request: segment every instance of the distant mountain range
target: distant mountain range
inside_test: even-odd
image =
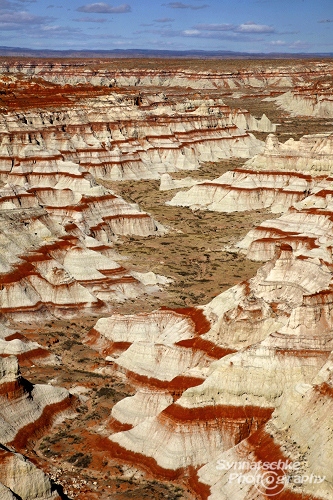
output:
[[[222,58],[266,59],[277,58],[291,59],[300,58],[333,58],[333,53],[279,53],[275,52],[269,53],[253,53],[226,51],[186,50],[187,51],[164,50],[136,49],[95,50],[63,50],[35,49],[15,47],[0,46],[0,56],[25,57],[37,57],[46,58],[50,57],[69,58],[89,58],[93,57],[106,58]]]

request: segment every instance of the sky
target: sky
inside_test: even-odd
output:
[[[155,0],[127,0],[99,2],[85,2],[85,0],[0,0],[0,46],[63,50],[70,49],[80,50],[85,49],[103,50],[122,49],[199,50],[226,50],[248,52],[288,52],[324,53],[333,52],[333,0],[187,0],[181,1]]]

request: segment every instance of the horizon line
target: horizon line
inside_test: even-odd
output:
[[[86,57],[83,54],[90,56],[93,54],[100,57],[111,55],[115,56],[128,55],[136,56],[145,55],[147,58],[167,55],[171,57],[182,57],[186,56],[205,57],[246,57],[250,58],[259,57],[270,57],[287,58],[298,57],[302,58],[317,57],[323,57],[328,58],[333,57],[333,52],[250,52],[226,50],[212,50],[192,49],[184,50],[162,49],[144,49],[140,48],[124,49],[54,49],[22,47],[0,46],[0,56],[10,56],[14,57],[29,56],[29,52],[32,56],[45,57],[56,54],[60,57],[65,54],[70,57]],[[25,54],[18,54],[23,51]]]

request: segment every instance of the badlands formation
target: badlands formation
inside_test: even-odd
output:
[[[333,303],[333,109],[331,61],[221,61],[141,60],[101,61],[4,59],[0,60],[0,484],[1,498],[32,500],[137,498],[203,500],[309,500],[332,499]]]

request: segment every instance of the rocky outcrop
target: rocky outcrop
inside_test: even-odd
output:
[[[26,317],[37,312],[42,316],[49,314],[73,314],[77,307],[87,310],[99,309],[111,301],[121,301],[158,288],[158,283],[148,285],[117,262],[119,257],[112,247],[118,236],[127,235],[147,236],[163,234],[164,228],[136,205],[128,203],[98,182],[84,165],[84,157],[91,154],[99,164],[99,148],[104,149],[102,136],[92,131],[93,124],[88,125],[86,105],[73,109],[73,101],[68,101],[66,106],[55,111],[41,99],[40,106],[45,105],[45,109],[35,109],[33,98],[27,111],[9,111],[16,106],[21,106],[20,92],[45,92],[50,99],[50,88],[36,84],[37,88],[23,80],[22,88],[18,87],[16,80],[4,78],[1,84],[8,99],[4,101],[8,109],[0,117],[0,238],[0,247],[4,250],[0,258],[0,309],[7,316]],[[90,131],[90,146],[85,143],[84,130],[87,125]],[[14,352],[21,355],[23,347],[16,338]],[[100,124],[111,141],[111,132],[107,124]],[[76,150],[81,147],[83,156],[79,157]],[[125,103],[122,107],[126,115],[128,111]],[[112,120],[120,116],[116,110]],[[11,349],[7,343],[5,353]],[[77,101],[83,96],[78,92]]]
[[[333,97],[329,83],[328,86],[327,90],[312,88],[298,89],[295,91],[286,92],[274,99],[277,104],[283,109],[289,112],[293,116],[308,116],[324,118],[333,118]]]
[[[244,166],[225,173],[220,177],[212,181],[199,182],[188,191],[180,191],[167,204],[178,206],[188,206],[193,209],[205,209],[224,212],[229,212],[270,208],[273,213],[287,212],[290,207],[305,207],[314,205],[316,200],[318,205],[326,203],[321,198],[330,199],[331,173],[333,166],[333,134],[318,134],[301,137],[300,141],[289,140],[281,144],[274,135],[268,135],[264,151],[247,161]]]
[[[18,498],[26,500],[60,500],[61,496],[55,486],[45,474],[26,458],[15,450],[25,451],[28,442],[33,441],[45,433],[50,427],[57,416],[69,410],[73,403],[69,392],[62,388],[49,385],[34,385],[22,377],[20,371],[17,359],[14,355],[0,359],[0,398],[1,402],[0,417],[0,470],[0,486],[1,498],[11,499]]]
[[[3,444],[7,444],[12,446],[19,450],[23,450],[28,441],[41,434],[52,424],[56,415],[68,409],[72,405],[70,395],[66,389],[49,385],[33,385],[21,376],[17,359],[14,355],[9,357],[0,359],[0,390],[2,403],[0,413],[0,440]]]
[[[157,477],[185,482],[198,499],[219,498],[242,500],[276,498],[285,499],[329,499],[332,495],[331,457],[332,335],[333,286],[332,273],[332,134],[317,134],[281,143],[270,133],[265,145],[249,131],[274,132],[276,127],[265,115],[257,119],[244,110],[232,110],[220,99],[221,89],[230,94],[241,87],[251,96],[269,83],[282,104],[284,92],[296,84],[303,89],[316,78],[329,78],[332,63],[326,62],[271,68],[257,62],[255,69],[236,72],[145,69],[111,67],[109,61],[94,69],[89,62],[14,62],[0,62],[6,74],[0,80],[0,391],[1,493],[4,498],[58,499],[58,492],[46,476],[18,452],[24,453],[52,424],[57,415],[66,413],[78,393],[82,406],[87,402],[89,424],[79,416],[81,435],[72,434],[73,444],[97,447],[99,456],[86,457],[103,476],[108,459],[130,471],[133,464]],[[167,231],[152,216],[109,190],[110,181],[161,179],[161,190],[193,185],[190,190],[177,193],[169,204],[225,212],[267,209],[284,214],[251,230],[235,247],[252,259],[264,261],[257,274],[218,295],[206,305],[176,309],[164,308],[148,313],[122,315],[113,313],[114,304],[157,290],[170,280],[150,272],[142,273],[124,268],[113,244],[123,236],[153,237]],[[36,321],[51,317],[75,317],[82,313],[98,313],[100,317],[85,339],[84,349],[93,348],[105,359],[89,364],[101,386],[108,377],[130,383],[113,405],[114,387],[104,386],[98,397],[112,395],[100,415],[89,398],[90,380],[70,389],[30,383],[20,373],[17,359],[31,369],[35,360],[39,371],[43,362],[59,363],[28,329],[25,337],[15,325],[27,320]],[[235,156],[249,160],[244,165],[213,180],[172,179],[169,174],[199,168],[202,163]],[[279,461],[298,464],[281,491],[276,491],[285,472],[273,467]],[[256,482],[242,482],[241,476],[251,479],[251,469],[239,472],[239,461],[256,465]],[[295,471],[321,480],[297,482]],[[73,364],[67,372],[88,375]],[[65,460],[76,468],[75,454]],[[205,96],[192,89],[209,89]],[[267,482],[267,471],[275,478]]]
[[[81,172],[88,172],[96,178],[115,180],[150,178],[158,178],[165,172],[198,168],[200,162],[235,156],[248,158],[262,150],[262,142],[256,139],[248,130],[272,130],[273,125],[266,118],[258,122],[245,111],[231,111],[218,97],[210,99],[189,98],[181,94],[166,96],[160,95],[143,97],[140,106],[135,104],[137,98],[119,90],[104,96],[86,98],[56,111],[46,109],[42,111],[28,110],[18,113],[9,109],[0,119],[0,179],[6,181],[9,172],[14,182],[23,185],[27,182],[37,183],[38,175],[59,173],[55,178],[58,183],[64,182],[64,176],[71,174],[70,186],[75,183],[79,163]]]
[[[55,365],[59,363],[59,361],[57,357],[49,352],[46,348],[37,343],[30,340],[19,331],[19,329],[8,328],[5,323],[5,321],[0,319],[0,357],[5,358],[14,355],[18,360],[21,366],[33,366],[35,363],[40,364]]]
[[[107,355],[106,359],[119,370],[138,380],[145,380],[153,386],[165,388],[170,384],[176,389],[178,382],[181,387],[202,378],[202,369],[207,366],[212,348],[209,343],[200,343],[200,333],[208,328],[209,324],[200,309],[172,311],[167,309],[147,314],[132,316],[114,316],[99,320],[89,336],[88,343]],[[187,349],[187,343],[197,346],[197,350]]]
[[[332,260],[332,224],[330,213],[319,210],[312,209],[301,211],[293,210],[274,220],[267,220],[251,231],[236,246],[251,259],[265,261],[271,259],[274,255],[276,243],[282,241],[291,246],[300,257],[317,259],[326,264],[331,264]]]
[[[332,454],[332,447],[327,439],[326,430],[330,428],[329,419],[332,404],[331,357],[314,380],[313,384],[298,386],[286,396],[280,408],[274,412],[272,419],[261,429],[235,447],[221,454],[198,471],[198,489],[204,492],[208,485],[210,492],[209,499],[231,498],[240,499],[268,498],[274,496],[278,498],[316,498],[328,499],[333,495],[332,474],[329,464]],[[318,446],[322,450],[321,457],[318,456]]]
[[[271,133],[276,131],[276,124],[272,123],[264,113],[261,118],[257,119],[248,113],[245,109],[242,114],[238,112],[234,112],[229,115],[231,119],[239,128],[254,131],[264,132]]]
[[[262,150],[262,143],[249,133],[248,129],[269,129],[273,127],[267,119],[257,120],[244,111],[233,111],[217,96],[205,97],[190,95],[177,91],[169,95],[147,92],[137,95],[130,90],[110,90],[105,87],[96,88],[89,84],[73,88],[69,85],[64,87],[39,80],[31,82],[28,76],[13,76],[8,74],[1,79],[1,103],[4,111],[0,116],[0,244],[6,251],[0,259],[0,309],[7,317],[26,318],[38,311],[38,315],[59,314],[71,315],[77,307],[88,312],[110,307],[110,302],[136,298],[140,294],[158,289],[158,278],[154,278],[154,284],[144,283],[145,278],[129,271],[120,264],[112,243],[121,235],[149,236],[163,234],[164,228],[136,205],[126,202],[103,185],[108,180],[159,178],[165,172],[199,167],[200,162],[238,155],[246,158]],[[29,101],[24,97],[30,92]]]
[[[255,210],[270,208],[273,213],[285,212],[292,205],[304,199],[313,184],[310,176],[289,172],[259,172],[243,168],[240,168],[227,172],[220,177],[212,181],[197,182],[189,191],[180,191],[166,204],[174,206],[189,206],[192,210],[201,209],[222,212],[229,212]]]
[[[22,455],[12,451],[6,447],[0,445],[0,461],[1,465],[0,480],[0,492],[2,500],[13,500],[17,499],[28,500],[60,500],[61,498],[56,487],[46,475],[31,462]]]
[[[299,171],[304,173],[308,172],[315,177],[322,175],[327,175],[332,171],[333,165],[333,133],[324,133],[320,134],[305,135],[298,142],[291,138],[284,143],[280,143],[274,135],[268,135],[263,152],[255,156],[245,163],[246,167],[255,170]]]
[[[89,310],[100,308],[111,301],[121,301],[127,298],[132,298],[149,291],[149,287],[142,282],[139,275],[135,277],[114,259],[116,253],[112,251],[112,239],[114,235],[107,222],[101,224],[100,231],[95,227],[97,238],[92,237],[88,221],[94,226],[98,212],[93,212],[94,219],[87,216],[86,220],[80,215],[76,223],[67,215],[57,217],[41,208],[24,210],[16,209],[0,211],[1,246],[6,249],[1,258],[1,268],[0,303],[2,313],[8,316],[23,316],[57,314],[74,314],[77,307]],[[128,227],[128,231],[138,229],[145,235],[146,222],[140,223],[143,218],[147,220],[153,230],[157,228],[148,216],[138,217],[138,223]],[[116,215],[112,221],[121,220],[122,215]],[[123,226],[118,230],[125,231]],[[103,217],[107,218],[107,212]]]
[[[260,61],[253,62],[249,65],[242,61],[236,71],[231,68],[225,68],[225,61],[222,62],[221,69],[217,69],[216,60],[209,71],[201,68],[199,63],[197,68],[193,68],[193,64],[186,68],[187,64],[183,62],[169,65],[157,61],[155,65],[148,68],[138,62],[130,60],[130,64],[119,64],[115,61],[109,62],[100,61],[99,68],[94,61],[47,61],[11,60],[1,61],[0,72],[7,74],[22,74],[32,77],[38,77],[50,82],[75,85],[88,83],[96,86],[119,87],[180,87],[200,89],[207,89],[224,88],[228,89],[249,88],[263,88],[267,87],[288,88],[306,83],[310,80],[317,80],[331,75],[331,65],[330,61],[293,62],[293,64],[281,64],[267,65]]]
[[[139,388],[136,394],[117,403],[112,410],[112,425],[117,422],[116,431],[109,438],[108,451],[126,462],[142,463],[156,474],[172,479],[189,473],[200,498],[213,498],[222,492],[226,500],[233,494],[240,499],[257,498],[254,492],[228,482],[228,471],[217,469],[216,464],[228,460],[269,461],[274,463],[281,459],[305,462],[301,451],[296,453],[293,432],[286,439],[285,428],[294,414],[287,401],[301,402],[314,380],[327,375],[333,343],[331,332],[331,303],[333,295],[333,285],[330,266],[315,258],[297,256],[289,245],[281,244],[273,258],[260,269],[255,277],[226,291],[202,308],[175,311],[161,310],[148,315],[128,316],[113,316],[99,320],[90,334],[88,342],[106,356],[113,369],[126,375]],[[319,475],[319,470],[312,462],[302,473]],[[332,487],[330,478],[322,485],[327,499]],[[302,418],[302,409],[295,413],[295,430]],[[258,464],[258,473],[264,484],[265,472]],[[196,475],[192,471],[207,463]],[[307,488],[299,487],[296,491],[311,492]],[[209,485],[212,497],[204,493]],[[275,444],[264,443],[272,438]],[[309,424],[302,423],[303,432]],[[328,472],[326,465],[320,472]],[[266,449],[271,446],[269,456]],[[333,451],[328,447],[328,455]]]

